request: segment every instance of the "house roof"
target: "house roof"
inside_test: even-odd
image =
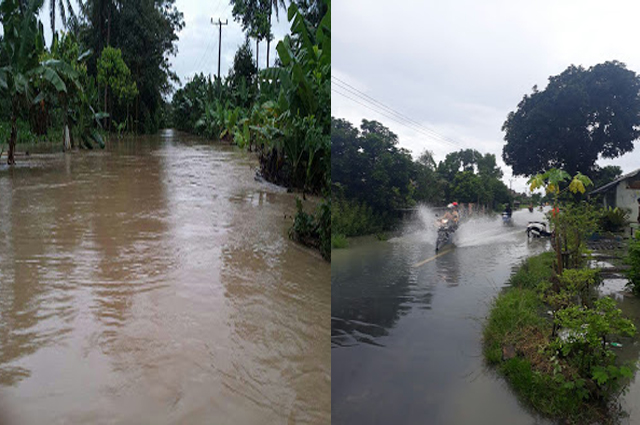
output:
[[[615,180],[596,189],[589,193],[592,195],[605,192],[612,188],[614,188],[620,182],[630,178],[634,177],[639,174],[640,174],[640,169],[638,169],[630,173],[626,174]]]

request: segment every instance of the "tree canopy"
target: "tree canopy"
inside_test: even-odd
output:
[[[612,61],[587,68],[572,65],[559,75],[550,77],[546,88],[541,92],[534,86],[532,94],[524,96],[516,111],[510,112],[502,128],[505,133],[506,144],[503,149],[503,158],[506,164],[512,167],[514,175],[530,176],[554,168],[562,168],[572,175],[580,171],[588,175],[595,170],[595,163],[599,157],[615,158],[633,150],[633,143],[640,135],[640,77],[620,62]]]
[[[178,33],[184,26],[183,14],[175,8],[175,0],[142,0],[133,2],[120,0],[88,0],[82,7],[81,39],[84,46],[91,48],[96,53],[89,61],[89,72],[97,76],[97,61],[106,45],[121,49],[122,58],[128,67],[139,92],[135,102],[135,121],[140,123],[136,131],[151,132],[158,130],[164,97],[172,90],[171,81],[178,81],[178,77],[170,68],[169,56],[177,54]],[[121,122],[126,119],[125,112],[113,117]]]

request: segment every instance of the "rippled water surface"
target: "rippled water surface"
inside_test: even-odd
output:
[[[24,158],[12,169],[0,166],[0,402],[1,422],[33,424],[94,423],[125,424],[329,423],[331,416],[331,363],[329,339],[330,296],[330,265],[311,252],[288,241],[287,232],[295,206],[294,196],[272,185],[254,181],[254,159],[228,146],[206,145],[183,134],[166,131],[157,136],[113,143],[107,151],[41,155]]]

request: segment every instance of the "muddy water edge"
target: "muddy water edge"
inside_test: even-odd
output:
[[[255,158],[229,146],[207,144],[190,136],[168,130],[157,136],[112,142],[106,151],[66,154],[37,154],[23,159],[13,168],[0,167],[0,410],[2,423],[34,424],[83,423],[196,423],[328,423],[331,419],[331,363],[329,339],[331,289],[329,285],[330,264],[288,240],[287,233],[295,207],[294,196],[277,187],[254,180]]]

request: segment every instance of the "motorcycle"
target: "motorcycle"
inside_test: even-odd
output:
[[[503,212],[502,215],[502,221],[504,225],[511,225],[512,223],[512,219],[511,214],[507,212]]]
[[[533,213],[534,208],[532,207],[534,206],[529,206],[528,208],[530,213]]]
[[[529,239],[534,238],[552,237],[553,232],[547,231],[546,223],[542,222],[534,221],[528,223],[526,231]]]
[[[451,242],[452,237],[457,229],[457,225],[451,221],[447,219],[443,219],[438,221],[438,233],[435,248],[436,253],[444,246]]]

